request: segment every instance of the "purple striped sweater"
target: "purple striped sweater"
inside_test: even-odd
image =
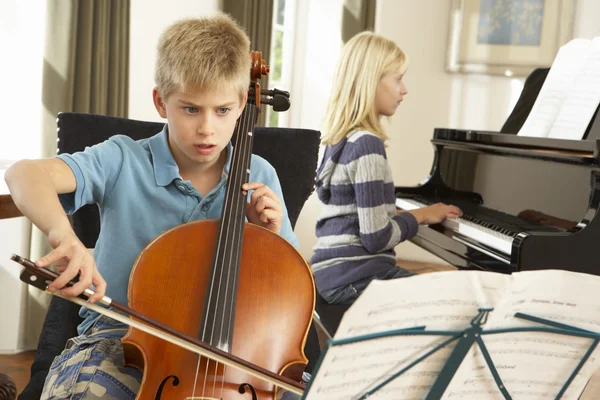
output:
[[[367,277],[383,274],[396,267],[394,246],[415,235],[418,228],[417,221],[411,213],[396,214],[394,187],[383,141],[377,136],[367,131],[355,131],[334,146],[327,146],[317,173],[316,191],[324,206],[316,225],[316,234],[318,239],[311,262],[317,289],[322,291],[348,284]]]

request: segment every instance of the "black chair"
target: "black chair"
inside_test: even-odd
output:
[[[289,218],[293,228],[306,200],[313,191],[317,162],[320,135],[318,131],[301,129],[265,128],[256,127],[255,132],[253,153],[261,156],[271,163],[276,170],[280,181]],[[79,113],[60,113],[57,120],[59,145],[58,153],[73,153],[103,141],[116,134],[126,135],[136,140],[150,137],[163,129],[164,123],[148,122],[98,115]],[[68,339],[77,335],[77,327],[82,321],[78,314],[78,305],[53,296],[46,316],[33,363],[29,382],[19,397],[19,400],[39,399],[50,366],[54,358],[61,353]],[[89,205],[81,208],[70,218],[75,232],[86,247],[93,248],[98,237],[100,224],[97,206]],[[318,339],[314,326],[311,326],[305,352],[310,361],[307,371],[311,370],[319,355]]]

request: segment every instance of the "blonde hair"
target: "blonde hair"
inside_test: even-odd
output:
[[[164,31],[159,40],[155,79],[159,94],[164,98],[176,91],[191,91],[218,90],[232,87],[240,91],[241,96],[247,93],[250,76],[250,41],[246,34],[233,19],[226,14],[220,13],[210,17],[183,19],[173,24]]]
[[[404,72],[408,61],[406,55],[393,41],[371,32],[361,32],[348,41],[343,48],[335,71],[331,94],[329,98],[324,125],[325,134],[322,140],[323,144],[332,145],[337,143],[353,130],[362,129],[372,132],[385,141],[389,137],[384,133],[379,116],[375,113],[373,105],[379,80],[388,72]]]

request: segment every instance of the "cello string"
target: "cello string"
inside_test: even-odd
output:
[[[215,253],[215,259],[214,266],[221,265],[222,263],[220,259],[221,255],[221,248],[226,245],[226,241],[222,239],[226,230],[225,228],[225,232],[220,231],[217,238]],[[216,274],[211,274],[211,278],[207,302],[208,302],[208,307],[207,311],[209,311],[213,298],[215,287]],[[209,326],[209,312],[207,312],[203,323],[203,330],[201,340],[205,342],[207,341],[207,329]],[[208,373],[210,370],[210,359],[207,359],[202,392],[202,396],[204,396],[207,384]],[[231,208],[231,198],[226,195],[223,207],[223,211],[227,210]],[[210,324],[212,328],[211,330],[209,343],[213,345],[212,341],[214,333],[215,322],[214,320],[215,316],[213,314],[212,320]],[[239,117],[234,130],[239,131],[240,120],[243,120]],[[219,299],[219,292],[217,287],[216,300],[217,306]],[[236,160],[232,158],[232,167],[236,164]],[[197,378],[199,371],[200,359],[199,361],[196,376]],[[242,114],[242,117],[245,113],[245,109]],[[222,276],[222,268],[220,272]],[[222,277],[218,280],[221,281]]]
[[[244,229],[247,195],[244,195],[241,189],[241,185],[247,181],[246,177],[249,166],[248,160],[251,142],[251,136],[248,135],[253,129],[256,112],[254,104],[249,104],[246,108],[248,112],[245,117],[240,139],[240,155],[241,159],[240,171],[235,175],[236,187],[240,189],[234,192],[237,194],[237,209],[243,213],[237,218],[232,220],[233,225],[233,232],[237,237],[230,236],[235,242],[228,248],[232,250],[230,255],[236,261],[235,265],[235,269],[230,268],[229,274],[233,273],[233,279],[228,275],[226,289],[226,293],[231,292],[231,294],[226,298],[229,302],[229,313],[230,317],[227,326],[227,339],[228,343],[232,344],[232,328],[231,324],[234,319],[234,303],[237,292],[235,290],[239,277],[240,269],[239,265]],[[222,371],[226,372],[226,365]],[[230,291],[230,284],[232,286]]]
[[[231,218],[231,211],[235,205],[234,196],[235,198],[235,191],[231,190],[226,194],[226,203],[224,205],[222,214],[229,214],[226,220],[222,221],[221,232],[219,236],[219,247],[223,247],[224,251],[218,251],[218,256],[223,258],[217,263],[216,261],[214,266],[221,266],[219,273],[219,282],[217,286],[217,293],[215,311],[218,309],[221,302],[221,289],[223,285],[223,278],[224,270],[222,267],[227,265],[227,250],[229,246],[230,228],[229,225]],[[235,147],[229,174],[229,187],[234,188],[235,171],[239,163],[239,155],[237,150],[239,149],[240,132],[243,127],[246,111],[245,108],[236,125],[236,130]],[[218,373],[219,363],[215,363],[212,384],[212,395],[213,399],[216,386],[216,381]],[[212,327],[210,337],[211,343],[213,340],[214,332],[217,321],[218,314],[215,312],[212,316]],[[210,371],[209,365],[207,365],[206,374]],[[224,317],[220,311],[221,316]]]
[[[240,189],[242,184],[248,181],[252,146],[252,137],[256,120],[257,108],[252,104],[245,106],[248,110],[243,129],[238,133],[243,133],[240,153],[243,160],[241,167],[242,170],[235,176],[235,180],[239,180],[242,182],[235,182]],[[238,234],[236,242],[233,246],[229,247],[232,251],[234,260],[241,260],[240,254],[242,250],[242,243],[244,231],[245,217],[233,219],[234,225],[233,232]],[[226,290],[226,299],[229,299],[229,315],[232,316],[234,312],[234,303],[236,283],[239,279],[240,268],[239,267],[234,270],[229,269],[228,274],[233,272],[234,276],[232,281],[228,275]],[[237,197],[239,209],[245,211],[247,196],[240,190]],[[232,344],[232,328],[231,326],[233,318],[229,318],[228,322],[227,337],[227,342]],[[227,297],[229,290],[230,281],[232,285],[230,298]],[[228,366],[224,365],[223,370],[223,377]],[[221,392],[223,391],[224,379],[221,386]],[[244,211],[242,215],[246,216]]]
[[[240,245],[239,241],[236,243],[228,243],[236,238],[232,236],[237,232],[235,229],[238,225],[238,216],[231,213],[239,208],[242,198],[241,186],[243,178],[244,165],[243,161],[245,148],[246,138],[245,132],[247,132],[252,109],[251,107],[245,107],[241,120],[241,128],[237,130],[236,139],[236,144],[234,164],[230,169],[230,187],[233,189],[230,194],[231,198],[231,204],[233,208],[227,209],[230,214],[223,227],[224,233],[224,247],[223,256],[225,261],[223,265],[227,266],[227,278],[224,284],[222,280],[225,272],[222,268],[219,282],[217,299],[220,299],[221,288],[224,288],[225,292],[223,299],[223,310],[227,310],[227,300],[233,305],[233,298],[228,298],[227,293],[229,292],[230,278],[233,266],[232,261],[232,254]],[[217,314],[215,312],[213,324],[217,323],[216,318],[221,315],[221,327],[219,340],[223,340],[223,329],[226,312]],[[218,369],[221,363],[215,363],[215,371],[213,375],[213,389],[212,396],[214,399],[214,393],[217,383]],[[230,346],[231,344],[228,332],[227,337],[227,350],[231,352]],[[223,376],[221,380],[221,391],[223,390],[224,384],[224,375],[225,369],[223,369]],[[229,314],[229,327],[231,323],[232,314]],[[232,295],[236,294],[232,290]]]

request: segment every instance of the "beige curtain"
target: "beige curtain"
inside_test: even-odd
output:
[[[222,0],[222,10],[230,15],[246,30],[251,42],[251,50],[260,51],[267,64],[271,64],[270,56],[273,16],[273,0]],[[257,125],[262,126],[266,126],[266,113],[262,112],[259,117]],[[261,88],[268,88],[268,75],[260,80]]]
[[[365,31],[374,31],[375,25],[375,18],[376,0],[344,0],[342,19],[342,39],[344,43],[360,32]]]
[[[84,112],[127,117],[128,101],[130,0],[47,0],[47,7],[42,92],[43,111],[42,124],[41,153],[43,157],[50,157],[56,154],[57,148],[56,116],[60,112]],[[35,288],[31,288],[27,306],[26,331],[31,336],[24,340],[28,347],[35,347],[49,301],[49,296]],[[36,259],[51,250],[44,235],[34,227],[32,231],[30,258]]]

